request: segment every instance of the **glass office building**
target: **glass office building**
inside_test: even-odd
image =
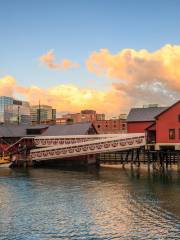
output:
[[[5,123],[5,122],[9,123],[12,118],[13,114],[12,106],[13,104],[13,99],[11,97],[1,96],[0,99],[0,121],[1,123]]]
[[[30,123],[30,106],[28,102],[24,101],[15,100],[14,98],[5,96],[0,96],[0,123],[11,124],[26,124]]]
[[[47,123],[52,121],[52,122],[54,121],[55,123],[56,117],[56,109],[54,109],[50,106],[46,105],[33,105],[35,106],[31,106],[31,111],[30,109],[31,115],[31,122],[34,123]]]

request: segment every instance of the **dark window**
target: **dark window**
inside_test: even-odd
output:
[[[180,113],[178,116],[178,120],[180,123]]]
[[[98,128],[100,128],[100,125],[98,125]]]
[[[180,128],[179,130],[179,140],[180,138]]]
[[[116,128],[116,125],[114,125],[114,128]]]
[[[175,139],[175,129],[169,129],[169,139]]]
[[[108,127],[108,125],[105,126]]]
[[[122,129],[125,130],[126,128],[126,124],[122,124]]]

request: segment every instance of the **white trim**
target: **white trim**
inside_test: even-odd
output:
[[[142,146],[145,146],[145,134],[140,133],[142,134],[126,134],[126,138],[124,135],[113,137],[102,139],[97,139],[89,141],[71,144],[63,145],[58,145],[51,147],[40,148],[32,150],[31,151],[31,159],[34,160],[40,160],[57,159],[69,157],[85,155],[92,154],[107,152],[121,151],[129,149],[138,148]]]

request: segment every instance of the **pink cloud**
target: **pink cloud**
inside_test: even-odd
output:
[[[44,64],[49,68],[51,69],[64,70],[72,68],[78,68],[80,65],[76,63],[74,63],[70,60],[68,59],[64,59],[62,60],[58,63],[54,63],[55,59],[55,56],[53,50],[49,50],[48,52],[40,57],[40,62]]]

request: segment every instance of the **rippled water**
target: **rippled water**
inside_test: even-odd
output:
[[[149,173],[143,170],[101,169],[100,170],[78,171],[72,171],[56,169],[34,169],[22,170],[0,169],[0,240],[4,239],[13,240],[32,240],[41,239],[45,240],[56,239],[180,239],[180,177],[177,171],[170,171],[164,175],[156,172]]]

